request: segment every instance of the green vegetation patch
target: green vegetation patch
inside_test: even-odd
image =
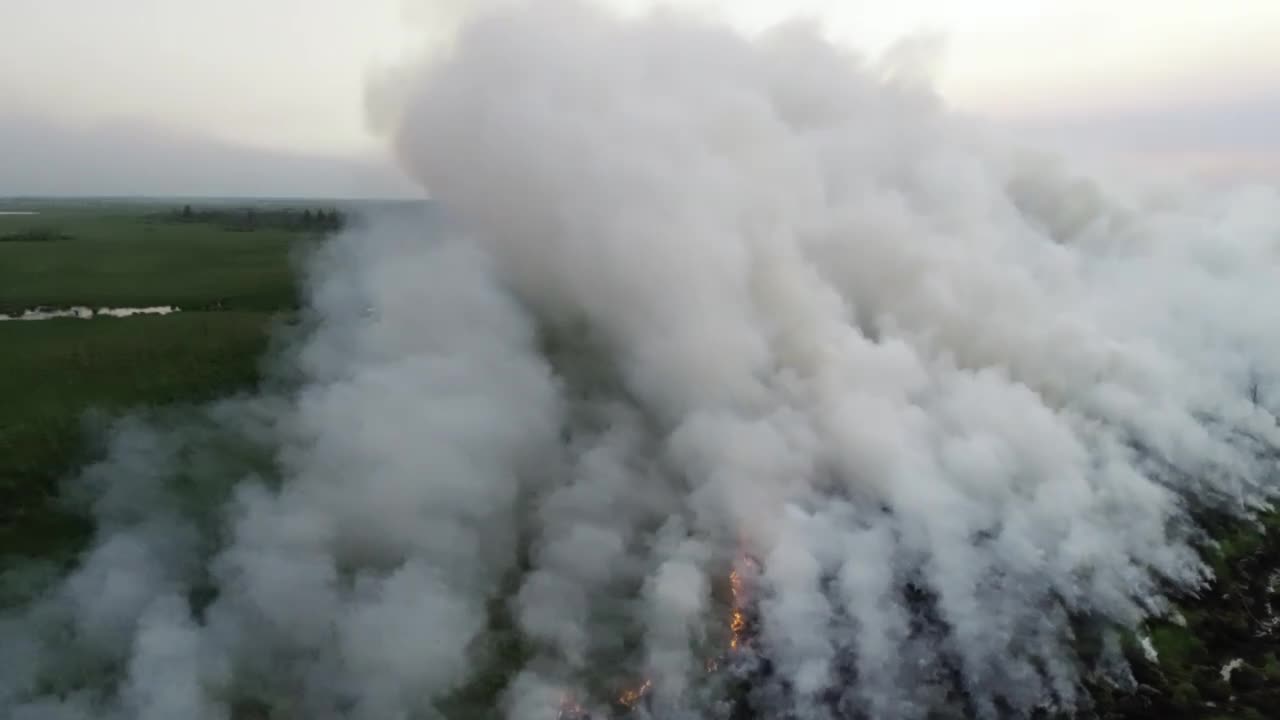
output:
[[[15,313],[35,307],[132,307],[175,305],[187,310],[214,309],[270,310],[297,305],[291,250],[304,233],[279,227],[265,227],[246,232],[231,230],[220,225],[159,219],[146,212],[55,210],[31,216],[0,216],[0,237],[26,239],[0,243],[0,313]]]
[[[1150,620],[1144,628],[1158,657],[1154,663],[1146,658],[1135,636],[1124,647],[1138,685],[1135,692],[1113,692],[1107,687],[1092,688],[1099,699],[1100,717],[1194,719],[1210,717],[1253,718],[1274,716],[1280,704],[1280,626],[1277,622],[1280,605],[1280,590],[1273,575],[1280,566],[1280,512],[1267,511],[1254,521],[1203,508],[1199,519],[1214,540],[1204,542],[1200,552],[1215,574],[1212,582],[1198,592],[1177,595],[1176,611],[1167,618]],[[1232,671],[1224,678],[1223,669],[1234,662]]]
[[[335,210],[299,210],[263,205],[244,208],[215,203],[212,211],[168,203],[46,202],[16,208],[35,213],[0,215],[0,314],[16,314],[33,308],[124,308],[178,306],[183,312],[165,316],[0,322],[0,571],[17,558],[41,558],[61,563],[79,548],[91,528],[59,499],[62,480],[100,452],[88,441],[117,417],[134,412],[176,412],[255,386],[274,320],[296,307],[298,289],[293,259],[301,243],[341,226],[344,218]]]

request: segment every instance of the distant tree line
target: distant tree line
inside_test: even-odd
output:
[[[55,229],[43,228],[33,228],[3,235],[0,235],[0,242],[52,242],[72,239],[67,235]]]
[[[328,232],[342,229],[346,223],[346,217],[337,208],[305,208],[300,210],[292,208],[194,208],[190,205],[186,205],[165,215],[166,219],[178,222],[216,225],[230,230],[247,231],[262,229],[275,229]]]

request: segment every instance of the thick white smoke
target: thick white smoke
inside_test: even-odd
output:
[[[671,16],[624,20],[572,3],[500,10],[465,25],[448,57],[411,74],[395,147],[447,216],[450,226],[390,218],[340,237],[313,263],[309,329],[280,355],[278,389],[212,406],[195,424],[121,423],[108,456],[75,484],[92,503],[99,536],[74,573],[0,618],[0,716],[19,718],[296,718],[559,717],[572,708],[673,718],[726,717],[748,705],[757,717],[925,717],[930,711],[1021,716],[1042,705],[1078,705],[1084,672],[1072,632],[1083,625],[1127,627],[1162,609],[1165,588],[1197,585],[1207,573],[1191,548],[1196,508],[1255,509],[1273,495],[1279,434],[1274,415],[1280,341],[1274,322],[1280,201],[1275,192],[1121,194],[1046,161],[1006,152],[946,113],[909,67],[868,66],[800,27],[753,39]]]
[[[502,278],[542,317],[581,316],[616,360],[625,386],[651,422],[659,454],[688,487],[672,514],[688,521],[688,536],[720,546],[736,543],[763,560],[762,642],[802,709],[834,684],[836,658],[852,648],[857,678],[851,703],[878,717],[907,716],[942,661],[956,669],[980,713],[1075,696],[1066,614],[1091,614],[1129,623],[1160,607],[1160,583],[1195,584],[1204,572],[1186,545],[1188,504],[1259,505],[1272,491],[1277,425],[1254,388],[1273,383],[1276,342],[1268,316],[1280,209],[1274,191],[1152,200],[1113,196],[1044,162],[1000,152],[942,110],[909,67],[867,67],[803,29],[784,29],[756,41],[669,17],[625,23],[574,5],[545,4],[530,12],[488,17],[467,29],[450,61],[424,72],[398,138],[406,165],[494,258]],[[688,675],[695,662],[674,652],[692,639],[656,631],[644,636],[654,676]],[[935,638],[914,631],[903,588],[923,587],[940,630]],[[590,628],[549,638],[568,652]]]

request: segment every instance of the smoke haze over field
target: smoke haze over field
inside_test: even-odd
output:
[[[1255,510],[1275,494],[1280,336],[1274,331],[1280,198],[1273,189],[1136,188],[1078,176],[1069,161],[1019,153],[947,112],[906,53],[868,62],[795,25],[752,39],[672,13],[624,20],[568,1],[476,14],[442,59],[400,73],[389,126],[397,156],[447,217],[377,219],[336,239],[311,263],[308,331],[283,343],[268,391],[225,401],[182,423],[129,420],[113,428],[109,454],[72,484],[98,521],[98,537],[78,568],[0,619],[0,714],[18,719],[246,717],[266,708],[288,718],[558,717],[567,698],[604,716],[620,688],[651,681],[636,712],[662,718],[726,718],[728,695],[707,667],[730,643],[729,571],[748,576],[754,634],[737,655],[768,657],[773,674],[755,678],[751,701],[759,716],[917,718],[939,709],[991,718],[1083,703],[1075,621],[1125,628],[1164,608],[1163,591],[1203,583],[1193,509]],[[1121,663],[1113,636],[1100,664]]]

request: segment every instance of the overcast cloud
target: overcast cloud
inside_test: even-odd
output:
[[[0,7],[0,194],[124,194],[189,193],[375,195],[412,193],[386,155],[383,140],[369,130],[364,98],[370,77],[442,36],[457,8],[475,6],[470,0],[225,0],[215,3],[192,0],[5,0]],[[1280,125],[1280,53],[1269,39],[1280,33],[1280,4],[1265,0],[1228,3],[1078,0],[944,2],[940,0],[902,0],[891,5],[830,0],[671,0],[670,4],[728,15],[740,28],[755,30],[799,12],[824,21],[830,37],[875,54],[908,32],[929,31],[947,39],[936,82],[949,104],[1045,143],[1119,156],[1143,170],[1205,172],[1230,179],[1280,180],[1280,139],[1267,129]],[[630,10],[652,4],[652,0],[598,0]]]

